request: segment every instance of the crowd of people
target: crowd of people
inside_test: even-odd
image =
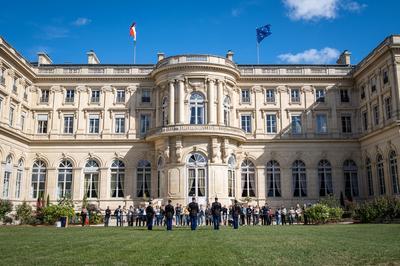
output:
[[[213,226],[215,230],[222,226],[231,226],[236,229],[240,226],[275,225],[290,225],[303,223],[307,225],[307,217],[304,212],[306,205],[287,208],[284,205],[279,208],[271,208],[267,203],[261,207],[257,205],[253,206],[248,204],[240,204],[236,201],[232,206],[221,205],[216,197],[214,202],[210,205],[199,205],[193,197],[191,203],[186,206],[182,206],[182,204],[177,204],[173,206],[170,199],[167,205],[159,206],[153,206],[151,202],[147,206],[139,206],[135,208],[131,206],[128,208],[119,206],[113,212],[108,206],[104,213],[104,224],[107,228],[110,224],[111,219],[116,219],[116,226],[126,226],[147,227],[150,231],[154,226],[159,227],[166,227],[169,231],[174,226],[179,227],[190,226],[193,231],[199,226]],[[82,218],[82,226],[87,225],[87,211],[82,210],[81,214]]]

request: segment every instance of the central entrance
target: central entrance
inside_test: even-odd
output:
[[[188,171],[188,202],[191,202],[192,197],[196,197],[198,203],[204,205],[207,201],[207,160],[205,156],[200,153],[195,152],[191,154],[188,159],[187,163]]]

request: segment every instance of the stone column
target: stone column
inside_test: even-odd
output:
[[[57,200],[57,185],[58,187],[56,173],[57,169],[55,168],[47,168],[46,184],[46,188],[44,196],[45,199],[47,199],[47,195],[49,195],[50,201],[54,201]]]
[[[169,104],[168,109],[169,107],[168,118],[168,125],[174,125],[175,123],[174,105],[175,99],[175,90],[174,83],[175,82],[171,81],[169,83],[169,95],[168,100],[169,98]]]
[[[155,97],[155,127],[159,127],[161,125],[160,120],[160,97],[159,99],[160,95],[159,90],[160,89],[156,88]]]
[[[72,199],[75,201],[82,200],[85,192],[84,189],[84,183],[82,171],[82,168],[74,168],[73,171],[73,178],[72,183],[73,181],[72,188]]]
[[[208,92],[208,124],[216,124],[215,117],[215,108],[214,99],[215,85],[215,81],[211,79],[209,79],[209,84],[207,92]]]
[[[224,108],[223,103],[224,99],[223,94],[223,85],[224,85],[222,80],[218,80],[217,96],[218,108],[217,113],[218,111],[218,123],[219,125],[223,125],[224,123]],[[228,123],[229,125],[229,122]]]
[[[108,193],[110,184],[109,183],[108,172],[108,168],[100,168],[99,175],[99,184],[98,182],[99,190],[98,200],[106,200],[110,198],[109,194]]]
[[[184,82],[183,80],[179,80],[178,82],[179,98],[179,116],[178,123],[180,124],[184,124],[184,102],[185,98],[184,91]]]

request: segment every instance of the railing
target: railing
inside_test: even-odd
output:
[[[160,61],[156,66],[156,68],[159,68],[168,65],[180,64],[185,63],[207,63],[223,65],[228,66],[234,68],[236,68],[236,66],[233,62],[228,59],[222,57],[209,55],[177,55],[179,56],[174,56],[168,57]]]
[[[350,73],[353,67],[343,66],[337,66],[333,65],[321,66],[316,65],[316,66],[309,65],[299,66],[282,65],[260,66],[244,66],[238,65],[241,75],[246,76],[260,75],[265,76],[283,76],[287,75],[289,76],[293,75],[298,76],[298,75],[305,76],[309,75],[320,76],[344,76]]]

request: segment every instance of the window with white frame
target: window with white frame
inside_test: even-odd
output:
[[[151,195],[151,163],[148,161],[144,160],[140,160],[137,167],[137,189],[136,193],[137,197],[150,197]]]
[[[4,71],[3,68],[0,67],[0,85],[4,85],[5,83]]]
[[[37,133],[42,134],[43,134],[47,133],[48,127],[48,115],[46,114],[38,114],[37,117],[38,125],[37,129]]]
[[[385,107],[385,111],[386,119],[388,120],[392,118],[392,102],[391,97],[386,97],[384,100]]]
[[[48,103],[49,101],[49,97],[50,91],[47,89],[41,89],[41,92],[40,103]]]
[[[379,125],[379,109],[378,105],[374,105],[376,106],[373,106],[373,110],[374,124],[375,126]]]
[[[235,156],[231,155],[228,160],[228,197],[235,197],[235,186],[236,180],[235,182],[236,176],[236,171],[235,173],[236,163]]]
[[[100,101],[100,93],[101,93],[99,89],[92,89],[91,94],[91,103],[99,103]]]
[[[144,89],[142,90],[141,101],[143,103],[150,103],[151,101],[151,91],[148,89]]]
[[[325,90],[323,89],[316,89],[315,94],[316,92],[316,102],[325,102]]]
[[[249,103],[251,102],[250,95],[250,90],[248,89],[242,89],[241,92],[241,103]]]
[[[292,134],[301,134],[302,132],[302,126],[301,115],[292,115],[291,118],[291,124]]]
[[[325,114],[318,114],[316,115],[317,129],[317,133],[322,134],[323,134],[328,132],[327,119],[327,115]]]
[[[278,162],[274,160],[272,160],[267,163],[266,173],[267,175],[267,193],[268,197],[281,197],[281,177],[280,166]]]
[[[266,114],[266,132],[271,134],[273,133],[277,133],[277,118],[276,114]]]
[[[99,132],[99,124],[100,116],[97,114],[90,114],[89,117],[89,133],[96,134],[100,133]]]
[[[24,131],[25,127],[26,116],[26,112],[22,112],[22,113],[20,117],[20,125],[21,131]]]
[[[15,198],[19,199],[21,197],[22,181],[24,169],[23,165],[25,164],[21,158],[18,162],[17,174],[16,179],[15,196]]]
[[[342,115],[341,117],[342,133],[350,133],[352,132],[351,119],[351,115]]]
[[[366,131],[368,130],[368,112],[366,111],[365,110],[362,114],[362,120],[363,126],[363,130]]]
[[[230,109],[231,101],[229,96],[225,96],[223,104],[224,112],[223,116],[224,114],[223,121],[225,126],[229,126],[230,124]]]
[[[201,93],[197,92],[193,92],[190,97],[189,103],[190,117],[190,124],[204,124],[205,122],[205,108],[204,97]]]
[[[367,183],[367,187],[369,197],[374,195],[373,180],[372,169],[371,162],[369,158],[367,158],[366,161],[366,165]]]
[[[116,91],[116,103],[125,103],[125,90],[120,89]]]
[[[273,89],[266,89],[265,94],[265,98],[266,96],[265,101],[268,103],[275,103],[275,90]]]
[[[251,121],[251,115],[247,114],[243,115],[241,115],[241,125],[242,131],[243,129],[246,133],[250,133],[252,132]]]
[[[111,166],[111,197],[114,198],[123,198],[124,196],[124,191],[125,171],[125,164],[120,160],[114,160]]]
[[[291,102],[294,103],[300,103],[300,89],[293,88],[290,90],[291,96]]]
[[[72,163],[68,160],[64,160],[59,164],[58,173],[58,180],[57,193],[58,199],[67,198],[72,198],[72,177],[73,173],[72,168]]]
[[[93,198],[97,198],[99,194],[99,164],[94,160],[89,160],[86,164],[84,170],[84,188],[85,196],[89,199]]]
[[[377,157],[377,175],[379,182],[379,189],[380,195],[384,195],[386,192],[385,180],[384,169],[384,165],[383,158],[381,154],[378,154]]]
[[[142,135],[146,134],[150,127],[150,115],[148,114],[141,114],[140,117],[140,134]]]
[[[15,107],[13,106],[11,106],[9,110],[9,126],[12,127],[14,122],[14,115]]]
[[[375,92],[377,88],[376,87],[376,77],[372,77],[370,81],[371,83],[371,92]]]
[[[32,168],[31,189],[31,198],[36,199],[40,197],[44,196],[45,187],[46,181],[46,165],[43,161],[39,160],[38,160],[36,161],[35,161]]]
[[[399,194],[400,192],[399,180],[398,176],[397,159],[397,155],[395,151],[393,150],[391,150],[389,154],[389,168],[390,174],[392,181],[393,194]]]
[[[11,155],[8,155],[6,159],[6,163],[4,167],[4,171],[3,186],[2,197],[4,198],[8,198],[9,196],[10,179],[12,175],[13,168],[12,159]]]
[[[306,171],[306,167],[304,162],[300,160],[296,160],[292,165],[292,169],[293,189],[293,196],[296,197],[307,197],[307,182]]]
[[[346,160],[343,165],[344,176],[345,188],[345,195],[348,199],[352,199],[352,197],[358,197],[359,193],[358,184],[358,172],[357,174],[358,169],[356,163],[352,160]]]
[[[17,93],[17,86],[18,78],[14,78],[13,80],[12,89],[13,93]]]
[[[66,134],[71,134],[73,133],[74,125],[74,115],[70,114],[66,114],[68,115],[64,115],[64,128],[63,133]]]
[[[0,98],[0,112],[2,112],[3,102],[4,99],[1,97]]]
[[[125,115],[123,114],[116,114],[115,117],[115,133],[125,133]]]
[[[324,196],[328,196],[333,194],[332,177],[332,170],[330,162],[327,160],[321,160],[318,165],[318,174],[320,185],[319,196],[324,197]]]
[[[75,90],[73,89],[67,89],[66,92],[65,102],[68,103],[72,103],[74,102]]]
[[[162,101],[162,126],[167,126],[168,124],[168,98],[166,97],[164,97]]]
[[[255,179],[255,166],[253,162],[247,159],[242,162],[241,167],[241,183],[242,197],[255,197],[256,184]]]

